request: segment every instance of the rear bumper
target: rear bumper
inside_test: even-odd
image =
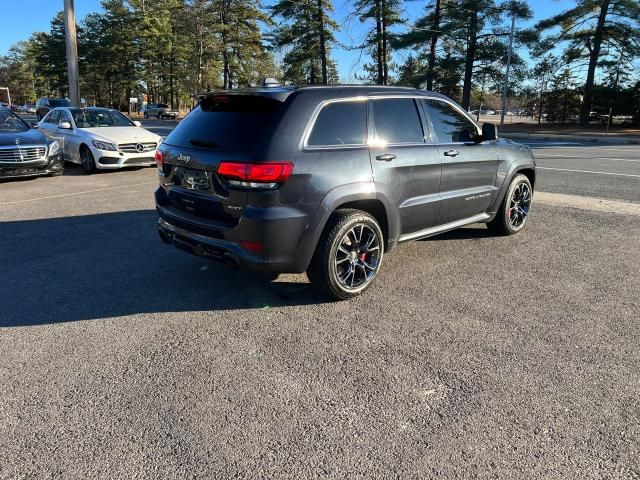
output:
[[[312,228],[311,215],[301,209],[286,206],[263,208],[247,207],[242,217],[236,226],[216,224],[189,215],[170,207],[157,204],[159,234],[164,242],[198,256],[237,264],[244,269],[280,273],[301,273],[307,269],[314,251],[317,238],[317,228]],[[245,242],[250,242],[251,248],[247,249]],[[256,250],[255,245],[261,245]]]

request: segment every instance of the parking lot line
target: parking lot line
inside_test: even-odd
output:
[[[569,169],[557,168],[547,167],[543,167],[537,166],[536,169],[541,170],[547,170],[560,171],[581,173],[594,174],[614,176],[619,176],[636,178],[640,178],[640,175],[632,174],[615,173],[611,172],[592,171]]]
[[[82,191],[56,195],[47,196],[1,203],[0,202],[0,206],[4,206],[24,203],[42,200],[47,200],[52,199],[72,196],[93,193],[116,190],[121,189],[140,186],[151,185],[156,185],[158,182],[145,182],[136,184],[124,185],[99,189]]]
[[[545,205],[575,208],[585,210],[640,216],[640,204],[636,203],[620,201],[575,195],[562,194],[545,192],[536,192],[534,195],[534,202]]]
[[[603,160],[620,161],[627,162],[640,163],[640,159],[627,159],[604,157],[591,157],[579,155],[553,154],[548,154],[534,153],[534,157],[545,157],[553,159],[574,158],[578,158],[586,160]]]

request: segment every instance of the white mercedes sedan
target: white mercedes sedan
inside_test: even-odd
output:
[[[155,165],[155,151],[163,138],[142,128],[140,122],[132,121],[118,111],[113,109],[94,107],[84,108],[60,107],[52,110],[38,123],[38,128],[47,136],[60,144],[65,161],[81,164],[87,173],[91,173],[98,169],[118,169],[124,167],[134,167]]]

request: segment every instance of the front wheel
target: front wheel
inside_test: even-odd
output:
[[[307,271],[307,275],[313,286],[330,297],[340,300],[347,300],[360,294],[372,284],[380,268],[384,251],[384,238],[380,227],[374,217],[363,211],[348,209],[336,211],[331,217],[320,238],[310,265]]]
[[[96,170],[96,166],[94,158],[91,152],[88,147],[84,146],[81,149],[80,154],[82,166],[86,174],[93,174]]]
[[[523,229],[528,217],[531,205],[533,190],[529,180],[524,174],[517,174],[512,180],[507,191],[504,199],[494,219],[487,224],[490,230],[501,235],[513,235]]]

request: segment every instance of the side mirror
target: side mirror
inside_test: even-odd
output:
[[[63,121],[58,124],[58,128],[61,129],[71,129],[72,127],[70,122],[66,121]]]
[[[136,127],[140,127],[142,126],[141,122],[136,120],[137,121],[133,121],[133,123]]]
[[[482,126],[482,140],[487,141],[498,140],[498,128],[496,124],[490,123],[484,123]]]
[[[37,129],[39,128],[39,124],[36,122],[30,122],[29,124],[32,129]]]

